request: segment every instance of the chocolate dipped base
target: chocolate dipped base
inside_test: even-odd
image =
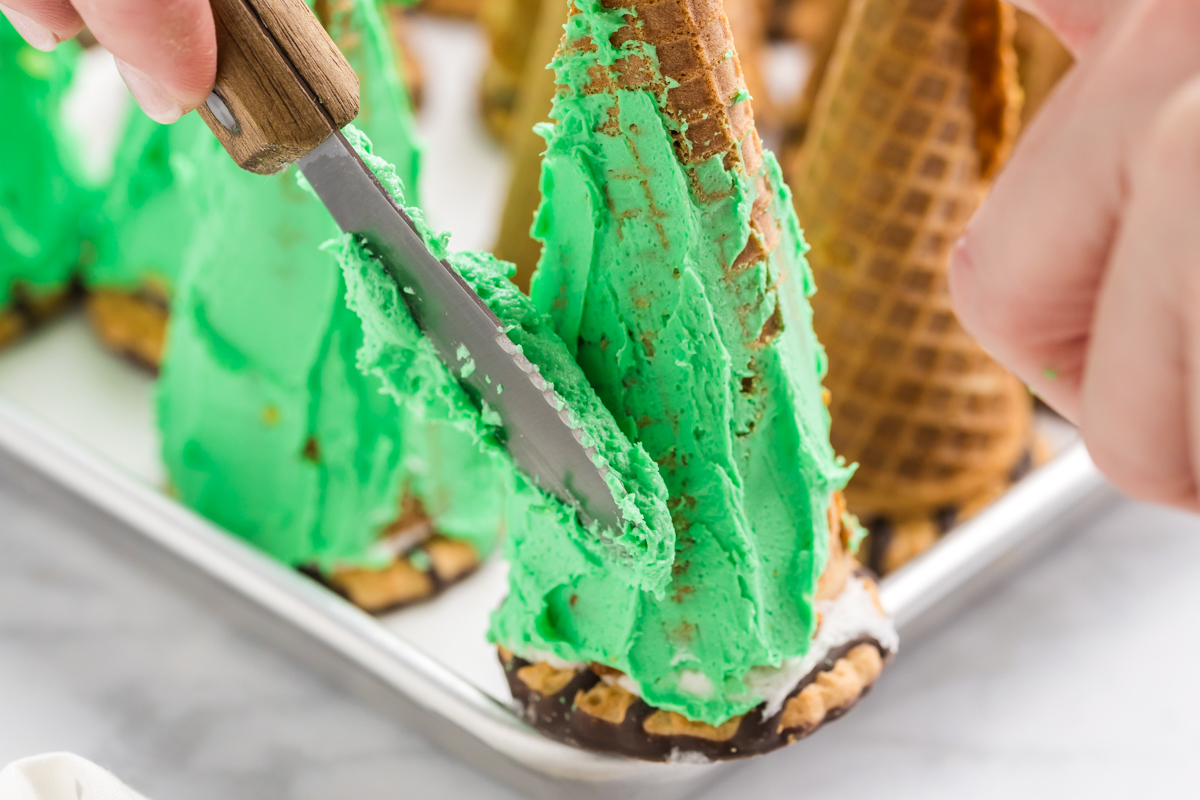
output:
[[[808,736],[824,724],[843,715],[869,691],[891,653],[872,637],[859,637],[830,650],[824,659],[797,682],[778,711],[764,718],[765,703],[718,726],[694,722],[677,713],[654,708],[618,683],[619,673],[596,663],[584,668],[556,668],[547,662],[531,663],[499,647],[499,653],[514,700],[524,718],[546,736],[574,746],[651,761],[722,761],[764,754]]]
[[[956,526],[971,518],[1005,493],[1009,488],[1047,460],[1044,452],[1045,446],[1040,443],[1026,450],[1003,483],[995,485],[965,504],[942,507],[924,516],[911,517],[900,520],[885,516],[863,517],[863,524],[868,532],[859,552],[863,565],[879,576],[890,574],[926,551]]]
[[[0,347],[13,343],[65,309],[79,295],[79,287],[74,282],[64,289],[40,293],[21,283],[13,286],[9,305],[0,307]]]

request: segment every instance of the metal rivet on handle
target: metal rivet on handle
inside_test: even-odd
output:
[[[230,132],[235,134],[240,132],[240,125],[223,99],[214,91],[206,99],[206,106],[220,124]]]

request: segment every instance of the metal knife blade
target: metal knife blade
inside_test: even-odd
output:
[[[604,479],[605,471],[593,464],[594,448],[584,448],[581,431],[570,426],[566,405],[506,334],[500,321],[448,263],[435,259],[406,213],[387,192],[339,130],[296,163],[343,231],[359,237],[396,283],[413,316],[452,373],[497,411],[507,435],[506,447],[517,465],[543,488],[576,508],[585,522],[596,520],[603,526],[620,531],[623,517]],[[466,359],[473,360],[475,370],[462,370]]]

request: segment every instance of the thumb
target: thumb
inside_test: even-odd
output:
[[[204,102],[214,85],[216,64],[216,44],[213,17],[208,0],[74,0],[74,6],[97,40],[114,55],[121,73],[138,103],[151,118],[163,123],[172,122]]]

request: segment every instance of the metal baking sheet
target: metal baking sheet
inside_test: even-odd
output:
[[[682,798],[734,765],[656,764],[583,751],[548,740],[522,722],[509,707],[510,695],[493,651],[484,638],[488,614],[505,592],[504,563],[495,558],[463,584],[425,605],[381,617],[364,614],[324,588],[276,562],[165,496],[152,415],[152,386],[149,378],[99,349],[79,317],[70,317],[0,355],[0,480],[19,481],[36,473],[58,502],[82,504],[93,511],[90,524],[116,526],[128,551],[170,561],[179,573],[201,579],[205,590],[236,624],[251,624],[323,671],[362,692],[376,706],[394,711],[453,751],[533,797]],[[1080,444],[1068,444],[1058,457],[1026,478],[992,506],[942,539],[934,548],[882,582],[882,600],[899,623],[907,645],[1021,563],[1115,499]]]

